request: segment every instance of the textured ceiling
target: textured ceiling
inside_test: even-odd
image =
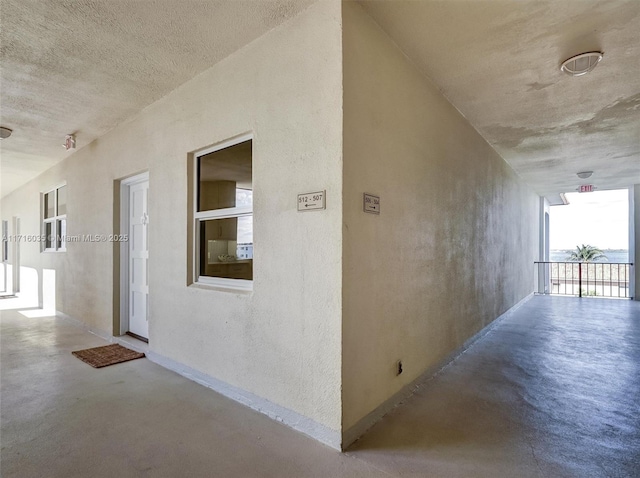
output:
[[[574,173],[583,170],[596,171],[589,181],[601,190],[640,184],[640,0],[381,0],[364,0],[360,3],[408,56],[425,73],[534,190],[558,202],[558,194],[575,190],[581,182]],[[305,8],[316,0],[47,0],[0,0],[1,80],[0,124],[14,129],[13,137],[0,143],[2,196],[71,154],[61,147],[65,134],[76,133],[79,149],[209,67]],[[592,73],[576,79],[560,73],[559,64],[566,58],[588,50],[604,50],[604,59]]]
[[[315,0],[44,0],[0,0],[1,80],[0,124],[15,130],[11,138],[1,142],[1,187],[3,196],[71,154],[61,146],[67,133],[77,134],[77,147],[81,148],[206,69],[299,12]]]
[[[558,202],[558,193],[574,191],[582,183],[591,183],[601,190],[640,184],[640,0],[590,0],[450,0],[442,1],[366,0],[359,2],[405,53],[437,86],[486,139],[538,193]],[[594,71],[582,77],[570,77],[558,70],[561,62],[569,57],[591,50],[604,51],[604,59]],[[578,180],[576,172],[593,169],[594,175],[587,181]]]

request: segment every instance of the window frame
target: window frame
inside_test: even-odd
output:
[[[190,207],[191,213],[190,221],[193,240],[193,251],[191,255],[193,275],[191,279],[193,284],[224,289],[249,292],[253,291],[253,280],[205,276],[200,275],[201,224],[205,221],[211,220],[254,216],[253,201],[251,206],[243,206],[203,211],[198,211],[199,183],[198,167],[200,158],[207,155],[251,140],[252,178],[253,184],[253,177],[254,137],[252,133],[246,133],[241,135],[230,138],[215,145],[192,153],[191,169],[193,173],[191,182],[192,188],[192,194]]]
[[[41,242],[41,252],[66,252],[66,242],[67,214],[58,214],[58,192],[62,187],[67,187],[67,183],[65,182],[56,186],[41,193],[41,236],[43,240]],[[54,203],[54,216],[47,218],[46,197],[49,193],[53,193]],[[51,232],[49,235],[54,237],[51,243],[54,247],[47,247],[47,224],[51,224]],[[62,225],[59,232],[58,224]]]

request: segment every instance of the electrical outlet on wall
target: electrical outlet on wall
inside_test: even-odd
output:
[[[398,360],[396,363],[396,375],[398,375],[402,374],[403,370],[403,364],[401,360]]]

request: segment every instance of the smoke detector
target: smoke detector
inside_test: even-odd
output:
[[[571,76],[582,76],[593,70],[603,58],[603,52],[587,52],[570,58],[564,61],[561,66],[560,70]]]
[[[4,127],[0,127],[0,139],[4,139],[9,137],[12,133],[12,130],[8,128]]]

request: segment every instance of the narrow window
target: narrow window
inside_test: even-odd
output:
[[[1,262],[3,263],[8,262],[9,258],[8,253],[8,221],[4,220],[2,222],[2,245]]]
[[[66,250],[66,220],[67,204],[66,185],[64,185],[42,194],[42,226],[43,242],[42,250],[48,252],[62,251]]]
[[[209,150],[196,156],[195,161],[195,226],[196,253],[195,262],[196,282],[250,289],[253,278],[253,195],[252,172],[252,140],[246,140],[241,142],[224,146],[219,149]]]

